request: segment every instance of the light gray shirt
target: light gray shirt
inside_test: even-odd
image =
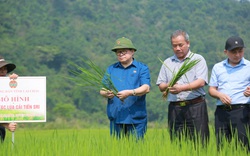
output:
[[[206,83],[207,86],[208,82],[208,70],[206,62],[204,58],[200,55],[195,53],[191,58],[191,60],[197,59],[201,61],[197,64],[190,70],[179,79],[177,83],[181,85],[190,83],[198,79],[203,79]],[[181,61],[174,54],[173,56],[166,59],[160,70],[156,84],[159,85],[162,83],[166,83],[170,82],[173,76],[173,75],[172,71],[176,73],[191,53],[191,51],[189,51],[185,59]],[[196,98],[200,96],[204,96],[206,94],[204,88],[202,87],[197,89],[189,91],[183,91],[177,94],[173,94],[169,93],[168,96],[168,101],[179,101],[190,100]]]

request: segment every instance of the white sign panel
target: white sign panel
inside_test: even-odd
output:
[[[11,79],[8,77],[1,77],[0,80],[0,123],[15,122],[46,122],[46,77],[19,77],[16,79]]]

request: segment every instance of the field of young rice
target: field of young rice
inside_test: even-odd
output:
[[[16,130],[14,144],[11,143],[12,137],[11,132],[7,132],[7,136],[5,142],[0,145],[0,155],[7,156],[107,156],[158,156],[232,156],[242,156],[247,155],[246,151],[240,148],[236,148],[234,144],[234,140],[230,143],[224,142],[225,144],[224,148],[219,152],[217,151],[216,144],[216,140],[213,132],[211,131],[210,143],[205,148],[198,144],[195,145],[192,141],[177,141],[171,142],[167,129],[149,129],[144,139],[145,140],[136,140],[132,138],[127,138],[117,139],[110,137],[108,129],[83,129],[81,130]]]

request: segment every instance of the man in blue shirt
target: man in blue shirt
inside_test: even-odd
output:
[[[211,76],[209,84],[209,94],[213,97],[217,99],[216,103],[217,107],[215,113],[215,129],[218,147],[219,150],[222,144],[222,139],[224,135],[229,141],[235,136],[249,149],[249,143],[247,135],[250,131],[250,97],[250,62],[244,58],[244,41],[239,37],[233,36],[229,38],[226,41],[224,53],[227,55],[227,59],[214,65]]]
[[[123,37],[116,40],[115,44],[112,50],[116,54],[118,61],[107,68],[107,73],[109,77],[118,91],[116,95],[112,91],[100,90],[100,94],[104,97],[108,98],[107,110],[107,114],[110,121],[110,134],[120,137],[121,136],[127,136],[131,134],[135,135],[139,138],[143,138],[146,131],[147,125],[146,97],[146,95],[150,90],[150,75],[149,68],[144,64],[135,60],[134,56],[136,49],[133,44],[132,41],[124,37]],[[107,77],[104,77],[103,82],[106,82]]]
[[[201,137],[197,139],[202,141],[204,145],[209,138],[208,117],[207,108],[205,98],[205,94],[204,86],[207,85],[208,79],[208,70],[207,65],[205,59],[201,55],[191,52],[189,47],[190,47],[189,35],[185,31],[181,30],[177,30],[172,33],[170,38],[172,47],[174,54],[173,56],[166,59],[160,70],[158,78],[156,83],[158,86],[161,92],[165,92],[168,87],[169,91],[168,99],[169,103],[168,116],[168,123],[171,139],[176,137],[185,138],[190,138],[196,140],[199,135]],[[177,82],[173,87],[169,87],[170,82],[174,76],[172,72],[177,72],[179,68],[183,65],[184,61],[188,59],[194,60],[200,60],[198,64],[197,64],[177,81]]]

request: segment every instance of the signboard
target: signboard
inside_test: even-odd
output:
[[[0,80],[0,123],[19,122],[46,122],[46,77],[19,77],[16,79],[11,79],[8,77],[1,77]]]

